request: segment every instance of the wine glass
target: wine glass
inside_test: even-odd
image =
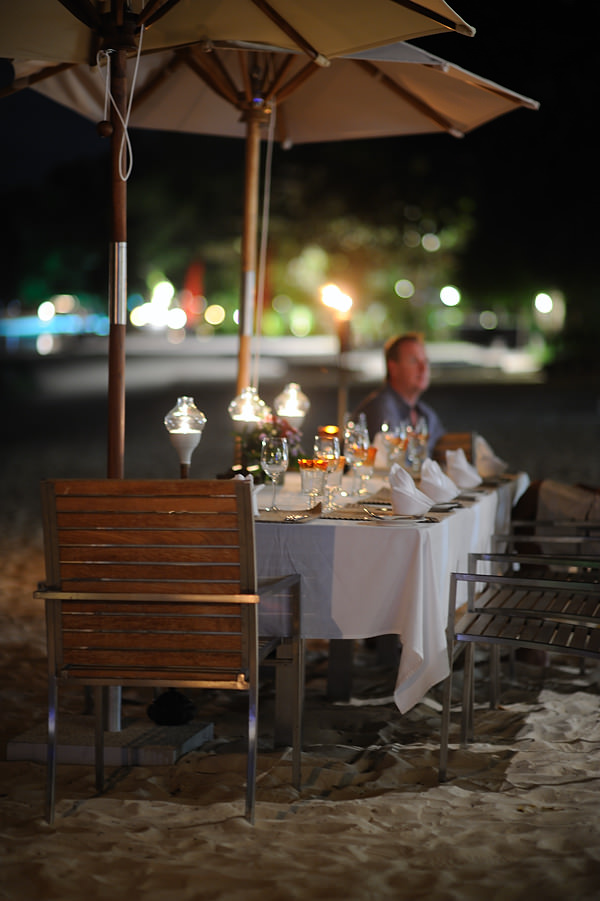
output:
[[[359,488],[359,479],[358,470],[365,461],[367,457],[367,452],[370,442],[367,430],[360,424],[348,422],[345,429],[344,436],[344,453],[346,461],[350,466],[352,471],[352,482],[350,494],[357,495]]]
[[[340,457],[340,443],[337,435],[326,435],[316,434],[314,441],[313,453],[315,458],[326,462],[326,487],[327,499],[326,510],[330,511],[334,509],[333,496],[338,488],[330,482],[332,473],[336,471],[339,465]]]
[[[368,482],[373,474],[375,466],[375,460],[377,453],[377,449],[374,445],[367,448],[367,454],[360,468],[360,486],[358,492],[359,495],[365,495],[369,493]]]
[[[276,505],[276,494],[279,477],[287,470],[289,463],[289,452],[287,439],[282,437],[267,437],[262,440],[260,461],[262,470],[272,479],[273,487],[271,505],[268,510],[275,511],[278,509]]]
[[[407,467],[411,472],[417,479],[420,475],[422,464],[427,457],[428,433],[428,426],[427,421],[423,416],[419,416],[415,424],[410,426],[408,430],[409,441],[407,451]]]
[[[382,423],[381,430],[385,444],[389,467],[395,463],[403,465],[408,443],[408,423],[405,421],[401,421],[396,425],[386,422]]]

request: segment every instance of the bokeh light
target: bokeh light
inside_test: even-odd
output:
[[[445,306],[453,307],[458,305],[461,299],[461,295],[459,290],[455,286],[447,285],[440,290],[440,299]]]
[[[415,288],[413,282],[408,279],[399,279],[394,286],[394,290],[397,296],[407,300],[415,294]]]

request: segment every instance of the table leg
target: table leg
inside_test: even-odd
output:
[[[398,634],[385,634],[387,635],[378,636],[375,643],[378,663],[383,666],[398,668],[400,659],[400,640]]]
[[[329,656],[327,682],[327,698],[332,701],[346,701],[350,700],[352,688],[352,672],[354,643],[353,639],[332,639],[329,643]]]

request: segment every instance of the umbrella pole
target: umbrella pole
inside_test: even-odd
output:
[[[126,113],[126,50],[116,50],[113,55],[112,62],[111,83],[114,103],[122,117],[111,107],[111,120],[113,128],[111,140],[111,235],[109,269],[109,319],[110,323],[108,373],[108,478],[124,478],[125,395],[125,334],[126,330],[127,262],[127,182],[121,177],[119,161],[124,133],[123,123]],[[105,688],[105,727],[107,731],[121,732],[121,686]]]
[[[257,237],[258,219],[260,144],[260,128],[265,119],[263,110],[251,110],[246,113],[245,192],[242,243],[242,274],[240,310],[237,394],[250,385],[251,357],[251,341],[253,337],[256,296]]]
[[[246,114],[246,146],[245,169],[244,206],[241,254],[241,286],[240,297],[238,366],[236,396],[251,384],[251,345],[254,328],[256,297],[257,236],[258,220],[260,145],[260,128],[265,116],[260,110],[248,110]],[[238,466],[243,465],[243,443],[240,436],[236,436],[234,448],[234,465]]]
[[[113,97],[120,116],[113,106],[111,113],[111,120],[113,128],[111,142],[111,235],[109,267],[109,318],[110,324],[108,374],[108,461],[107,474],[109,478],[124,478],[125,397],[125,342],[127,303],[127,182],[120,176],[119,161],[124,133],[123,123],[126,113],[126,50],[119,49],[113,53],[111,79]]]

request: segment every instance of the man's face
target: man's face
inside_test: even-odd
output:
[[[419,396],[428,388],[430,374],[428,361],[424,345],[417,341],[408,341],[399,347],[397,353],[397,359],[389,361],[390,384],[398,393],[410,400]]]

